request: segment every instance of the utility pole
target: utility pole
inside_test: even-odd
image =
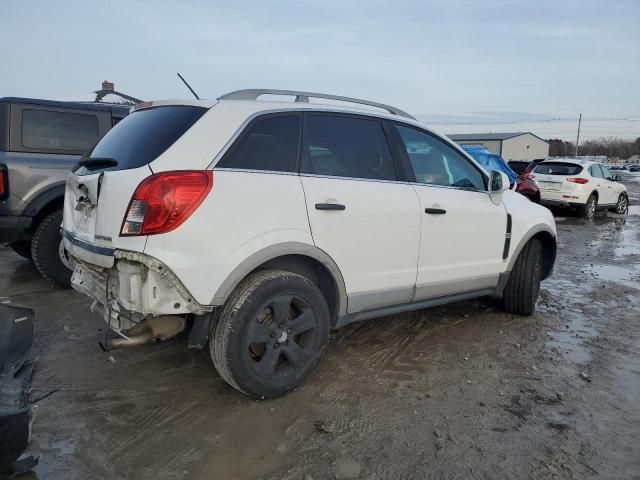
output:
[[[575,153],[576,159],[578,156],[579,140],[580,136],[581,120],[582,115],[580,112],[579,119],[577,134],[576,146]]]

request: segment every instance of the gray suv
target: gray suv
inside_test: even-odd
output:
[[[128,114],[129,106],[85,102],[64,102],[24,98],[7,97],[0,99],[0,244],[7,244],[20,255],[33,261],[40,273],[46,278],[61,286],[69,287],[71,272],[68,268],[60,234],[65,183],[69,171],[90,148],[119,121]]]

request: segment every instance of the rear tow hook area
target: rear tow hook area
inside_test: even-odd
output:
[[[29,444],[34,410],[28,399],[36,358],[32,351],[34,327],[34,310],[0,304],[0,478],[16,476],[31,470],[38,463],[38,459],[28,455],[23,455]]]
[[[129,329],[117,332],[120,336],[112,339],[106,344],[111,348],[134,346],[141,345],[157,341],[167,340],[175,336],[184,331],[186,323],[185,316],[177,315],[164,315],[160,316],[147,318]]]

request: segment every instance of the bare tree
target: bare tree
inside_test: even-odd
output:
[[[612,137],[601,137],[597,139],[586,140],[580,144],[580,155],[615,157],[621,159],[628,159],[633,155],[640,155],[640,136],[634,140]],[[571,142],[564,141],[559,139],[552,139],[548,141],[550,145],[549,156],[570,156],[575,155],[575,145]]]

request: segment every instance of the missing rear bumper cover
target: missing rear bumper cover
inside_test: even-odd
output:
[[[166,265],[154,258],[138,253],[118,250],[113,254],[116,260],[112,268],[96,266],[74,258],[74,272],[72,278],[72,287],[95,300],[92,310],[100,314],[115,332],[130,329],[147,318],[162,315],[183,315],[190,314],[201,315],[213,310],[213,306],[199,304]]]

